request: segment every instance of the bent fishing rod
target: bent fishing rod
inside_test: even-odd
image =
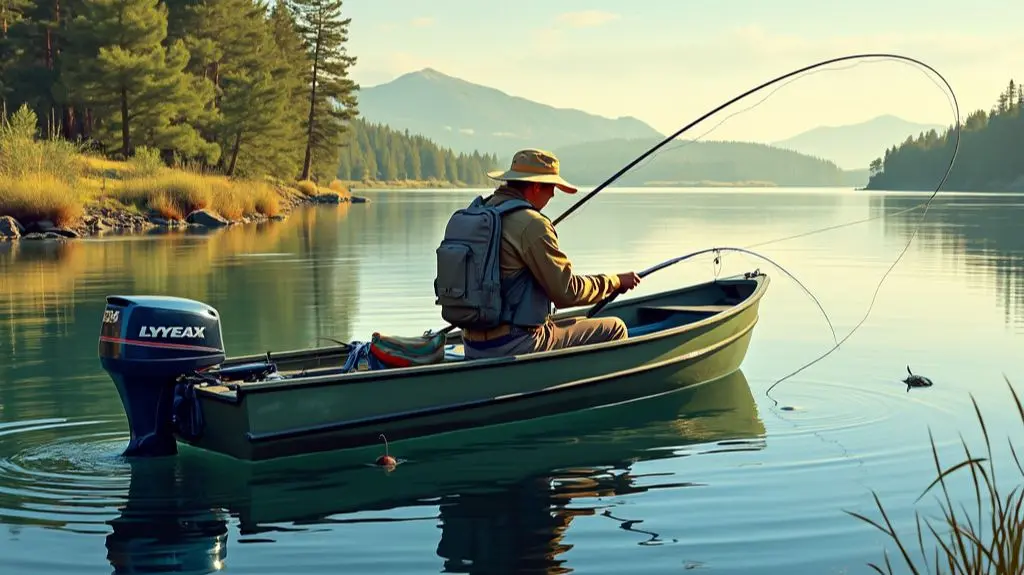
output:
[[[918,65],[934,73],[953,94],[952,88],[941,73],[927,63],[912,57],[893,53],[877,52],[875,53],[859,53],[822,60],[775,77],[743,92],[710,110],[663,139],[632,160],[573,204],[552,221],[552,226],[556,226],[588,201],[640,163],[670,142],[692,129],[703,121],[749,96],[778,83],[812,70],[845,61],[877,58],[899,60]],[[641,277],[699,254],[690,254],[681,258],[675,258],[637,274]],[[586,314],[590,318],[623,292],[617,292],[597,304]],[[945,174],[928,201],[929,203],[950,174],[956,156],[955,152]],[[434,334],[448,333],[456,328],[452,324]],[[740,248],[717,248],[722,249],[745,251]],[[707,253],[717,249],[711,248],[698,253]],[[752,255],[766,259],[759,254],[748,252]],[[775,265],[791,276],[781,266]]]
[[[714,253],[717,261],[722,251],[730,251],[742,253],[763,259],[777,268],[800,286],[816,304],[824,316],[832,333],[834,341],[838,344],[836,333],[829,317],[820,302],[806,286],[780,264],[765,256],[744,248],[723,246],[704,249],[666,260],[636,274],[642,278],[660,270],[667,268],[682,262],[704,254]],[[618,296],[624,292],[615,292],[596,304],[586,313],[586,317],[591,318],[602,310]]]
[[[814,69],[845,61],[874,58],[885,58],[901,60],[922,66],[932,72],[941,79],[952,92],[952,88],[942,75],[931,66],[915,58],[892,53],[862,53],[838,57],[820,61],[776,77],[748,90],[717,106],[665,138],[641,154],[592,190],[555,219],[551,224],[556,225],[605,188],[659,149],[713,115],[749,96],[766,88],[792,77]]]

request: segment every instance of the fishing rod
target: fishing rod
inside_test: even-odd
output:
[[[743,98],[780,81],[815,68],[845,60],[868,58],[890,58],[910,62],[921,66],[933,72],[949,90],[954,111],[956,136],[952,153],[944,174],[926,201],[918,206],[891,214],[880,213],[879,218],[904,213],[923,205],[924,209],[908,241],[878,282],[865,314],[845,336],[824,353],[792,372],[776,380],[766,391],[766,395],[771,398],[770,392],[779,384],[828,356],[836,350],[860,328],[869,316],[884,281],[906,253],[917,234],[933,201],[950,175],[959,151],[961,136],[961,123],[959,105],[955,91],[943,75],[928,64],[911,57],[887,53],[858,54],[825,60],[775,78],[747,91],[710,111],[651,148],[575,204],[558,218],[563,219],[605,187],[659,148],[715,113]],[[746,248],[710,248],[668,260],[639,273],[640,278],[701,254],[712,252],[716,254],[716,264],[719,260],[718,252],[722,250],[743,252],[769,261],[797,282],[812,298],[824,314],[824,310],[813,294],[785,269],[769,259]],[[829,226],[781,239],[757,244],[764,245],[785,239],[793,239],[864,222],[876,218],[868,218],[834,226]],[[616,292],[593,306],[586,316],[591,318],[623,292]],[[825,315],[835,339],[835,331],[826,313]],[[772,398],[777,407],[778,402]]]
[[[922,66],[934,73],[944,82],[952,94],[953,91],[949,84],[939,72],[929,65],[915,58],[892,53],[879,52],[881,53],[860,53],[823,60],[776,77],[748,90],[717,106],[665,138],[634,159],[592,190],[552,221],[552,225],[556,225],[605,188],[663,146],[685,133],[706,119],[746,97],[784,80],[811,70],[844,61],[874,58],[885,58],[901,60]]]
[[[741,100],[770,86],[812,70],[840,62],[875,58],[899,60],[918,65],[934,73],[950,91],[957,109],[956,114],[957,139],[952,157],[945,173],[934,191],[925,204],[925,215],[931,202],[951,172],[959,148],[960,134],[959,109],[954,91],[947,80],[935,68],[916,58],[899,54],[883,52],[861,53],[825,59],[775,77],[743,92],[710,110],[652,146],[621,168],[611,176],[573,204],[551,222],[555,226],[581,207],[581,206],[617,180],[634,167],[670,142],[687,132],[708,118]],[[664,262],[637,275],[641,277],[700,254],[696,253]],[[586,315],[590,317],[602,309],[622,292],[617,292],[594,306]],[[716,249],[743,251],[767,260],[764,256],[739,248],[709,248],[698,253],[707,253]],[[451,332],[456,326],[450,325],[434,334]],[[790,277],[794,277],[778,264],[774,264]],[[893,266],[903,257],[901,252]],[[910,242],[918,231],[916,227]],[[834,226],[817,231],[836,228]],[[844,340],[851,336],[852,331]],[[909,241],[904,251],[909,247]]]
[[[782,266],[771,259],[763,255],[744,248],[723,246],[703,249],[664,261],[640,272],[636,275],[642,278],[655,272],[669,267],[703,254],[714,253],[716,263],[719,262],[721,251],[731,251],[743,253],[757,257],[766,261],[776,267],[793,280],[806,292],[816,304],[824,316],[832,333],[834,340],[838,345],[838,340],[833,326],[829,317],[818,299],[792,274]],[[586,317],[591,318],[602,310],[623,292],[615,292],[596,304],[587,312]]]

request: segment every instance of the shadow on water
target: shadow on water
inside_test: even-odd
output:
[[[730,451],[763,449],[765,429],[742,371],[721,380],[645,400],[576,413],[392,444],[391,450],[403,463],[390,471],[369,464],[384,448],[305,456],[280,462],[244,463],[186,448],[175,458],[127,463],[130,480],[126,504],[109,524],[113,531],[106,539],[109,560],[116,572],[149,572],[210,573],[227,563],[229,522],[236,517],[241,543],[274,542],[274,534],[371,521],[439,521],[441,534],[435,553],[443,559],[445,572],[529,572],[564,573],[572,571],[559,556],[572,547],[561,540],[576,516],[596,516],[615,521],[641,545],[664,544],[659,534],[644,530],[642,517],[618,515],[615,502],[601,499],[661,489],[674,489],[698,485],[667,473],[638,473],[633,467],[639,462]],[[361,512],[393,510],[412,507],[415,517],[393,518],[344,517]],[[572,505],[578,497],[597,501]]]

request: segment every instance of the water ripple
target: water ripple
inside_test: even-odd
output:
[[[15,523],[38,524],[78,530],[106,521],[124,501],[129,482],[129,467],[120,454],[126,441],[126,434],[114,432],[77,433],[81,428],[109,423],[101,420],[40,419],[0,424],[0,518]],[[54,437],[54,431],[76,430]]]

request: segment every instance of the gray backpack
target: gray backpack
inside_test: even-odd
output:
[[[501,324],[502,302],[499,256],[501,247],[502,217],[511,211],[535,208],[527,201],[516,199],[507,200],[495,206],[486,206],[483,197],[477,197],[465,208],[457,210],[450,218],[445,229],[444,237],[436,251],[437,274],[434,283],[435,303],[441,306],[442,319],[459,328],[483,330],[492,329]]]

